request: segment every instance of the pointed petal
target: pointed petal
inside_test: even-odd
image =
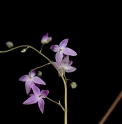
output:
[[[40,78],[36,76],[34,77],[33,78],[33,82],[38,84],[45,85],[47,84]]]
[[[62,61],[63,57],[63,53],[61,52],[57,52],[55,56],[56,61],[58,65],[60,65]]]
[[[69,56],[68,56],[64,57],[64,58],[62,62],[66,64],[70,63],[69,62]]]
[[[47,32],[44,36],[43,34],[42,41],[44,41],[48,40],[48,34]]]
[[[44,98],[49,94],[49,90],[42,90],[41,92],[42,98]]]
[[[76,68],[71,66],[67,66],[66,68],[65,66],[65,71],[70,73],[71,72],[77,71],[76,70]]]
[[[41,97],[39,101],[38,100],[38,105],[41,112],[43,113],[44,111],[44,105],[45,103],[43,99]]]
[[[77,54],[75,51],[67,47],[63,49],[63,53],[67,55],[76,56]]]
[[[22,75],[19,79],[19,81],[21,81],[26,82],[29,78],[29,76],[28,75],[24,75],[23,77]]]
[[[26,81],[25,86],[26,91],[27,95],[28,95],[31,89],[33,82],[31,80],[27,80],[29,81]]]
[[[68,65],[72,65],[73,63],[73,61],[69,60],[69,61]]]
[[[32,96],[27,99],[27,100],[22,103],[26,105],[27,105],[36,103],[38,100],[37,96],[36,95],[32,95]]]
[[[33,85],[32,89],[34,94],[36,95],[40,95],[40,89],[35,85]]]
[[[53,63],[59,70],[61,68],[60,65],[57,64],[57,62],[53,62]]]
[[[57,52],[59,51],[59,46],[57,45],[52,45],[50,48],[52,51]]]
[[[36,72],[34,71],[30,71],[29,74],[32,78],[33,77],[36,75]]]
[[[60,42],[59,46],[62,48],[65,48],[67,46],[68,40],[69,39],[65,39],[61,42]]]

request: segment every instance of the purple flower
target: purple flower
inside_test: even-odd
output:
[[[19,78],[19,81],[25,82],[25,86],[26,92],[28,95],[30,91],[34,84],[35,83],[37,85],[41,85],[39,84],[44,85],[46,85],[46,83],[40,78],[34,75],[36,74],[35,71],[31,71],[30,70],[29,75],[25,75]]]
[[[57,63],[58,62],[53,62],[55,65],[59,70],[62,74],[65,74],[66,71],[68,73],[76,71],[76,68],[72,66],[71,66],[73,62],[74,61],[70,61],[69,58],[69,56],[68,56],[64,57],[64,58],[59,66]]]
[[[42,37],[41,42],[42,44],[46,44],[50,42],[52,39],[51,37],[48,37],[48,33],[47,33]]]
[[[58,64],[59,66],[63,58],[63,54],[72,56],[76,56],[77,54],[75,51],[67,47],[66,48],[68,41],[68,39],[64,39],[62,42],[61,41],[59,45],[52,45],[50,48],[52,51],[57,52],[55,58]]]
[[[44,103],[45,103],[43,99],[43,98],[47,98],[45,97],[49,94],[49,90],[44,90],[40,91],[40,89],[38,87],[34,86],[33,89],[34,94],[30,94],[30,96],[26,101],[25,100],[23,104],[26,105],[33,104],[38,102],[38,104],[39,108],[42,113],[44,112]]]

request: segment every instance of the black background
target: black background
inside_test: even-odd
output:
[[[78,87],[76,89],[72,89],[68,83],[68,123],[83,123],[88,124],[89,122],[94,124],[99,122],[103,116],[122,89],[120,77],[121,77],[120,60],[121,59],[120,52],[120,34],[118,21],[119,21],[118,15],[111,10],[103,11],[105,9],[94,9],[91,7],[90,9],[86,8],[80,10],[64,12],[65,14],[50,12],[50,10],[46,13],[39,11],[39,15],[33,12],[28,10],[28,12],[24,14],[20,11],[14,14],[12,12],[5,14],[3,20],[1,24],[0,32],[1,30],[0,41],[0,51],[8,49],[4,44],[8,41],[12,41],[15,46],[27,44],[27,45],[31,45],[39,50],[40,50],[41,46],[40,40],[47,31],[52,38],[52,40],[49,44],[44,46],[43,51],[44,54],[54,61],[55,53],[50,50],[50,46],[54,44],[59,44],[64,38],[69,38],[68,46],[77,52],[78,56],[69,58],[74,61],[73,66],[77,68],[77,72],[66,74],[67,78],[70,78],[77,83]],[[43,123],[63,124],[63,112],[60,107],[53,103],[45,99],[45,109],[43,115],[39,110],[37,104],[28,106],[22,105],[23,101],[27,99],[28,97],[25,92],[24,83],[18,81],[19,77],[28,73],[31,69],[44,64],[48,62],[44,58],[34,51],[29,48],[26,53],[19,52],[23,49],[18,49],[8,53],[0,54],[0,76],[0,82],[1,86],[0,90],[1,96],[1,119],[5,122],[18,123],[16,122],[25,123],[34,123],[38,124]],[[47,86],[41,86],[40,89],[46,89],[50,90],[49,97],[57,101],[60,100],[63,104],[63,94],[64,92],[62,80],[57,76],[57,73],[53,67],[50,65],[38,70],[40,70],[43,72],[42,79],[46,82]],[[122,116],[121,101],[119,103],[108,119],[107,118],[106,124],[113,123],[117,124],[122,121],[121,114]]]

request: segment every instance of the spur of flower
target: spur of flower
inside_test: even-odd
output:
[[[60,65],[59,66],[57,62],[53,62],[56,67],[58,68],[62,75],[63,74],[64,76],[65,72],[70,73],[76,71],[76,68],[70,65],[74,64],[73,63],[73,61],[69,60],[69,56],[65,56]]]
[[[36,75],[35,71],[30,71],[28,75],[24,75],[19,78],[19,81],[25,82],[25,85],[26,93],[29,94],[31,89],[32,88],[34,83],[36,84],[34,85],[39,85],[37,86],[42,85],[46,85],[46,84],[42,79],[37,76],[34,75]]]
[[[39,108],[42,113],[44,112],[44,106],[45,102],[44,102],[43,98],[46,98],[49,93],[49,90],[44,90],[40,91],[40,89],[36,86],[35,85],[32,87],[33,91],[34,94],[30,94],[30,97],[22,103],[25,105],[28,105],[38,103]]]
[[[64,55],[76,56],[77,54],[75,51],[67,47],[66,47],[68,43],[68,39],[64,39],[62,42],[61,41],[59,45],[53,45],[49,48],[53,51],[56,52],[55,58],[58,65],[60,65],[63,58],[63,54]]]

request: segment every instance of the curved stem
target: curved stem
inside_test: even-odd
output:
[[[51,60],[42,53],[35,48],[29,45],[20,45],[22,46],[18,46],[5,51],[0,51],[0,53],[5,53],[15,50],[19,48],[27,47],[32,49],[42,56],[50,62],[50,64],[54,65],[53,66],[57,71],[61,77],[63,81],[64,85],[64,91],[65,89],[64,98],[64,103],[65,107],[64,116],[64,124],[67,124],[67,87],[65,79],[58,69],[56,67]]]
[[[60,102],[59,103],[47,97],[46,98],[52,102],[57,104],[61,107],[64,112],[65,110],[63,106],[62,106]]]

